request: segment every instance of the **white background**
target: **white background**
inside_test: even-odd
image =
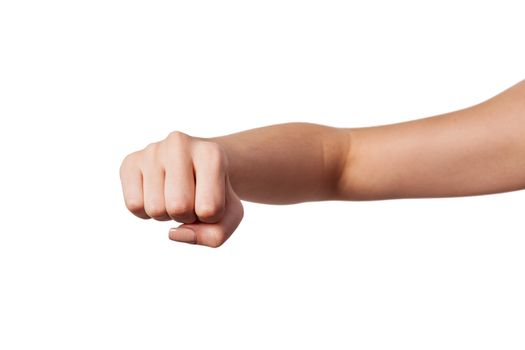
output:
[[[275,123],[302,121],[345,127],[385,124],[443,113],[483,101],[525,78],[525,25],[520,1],[443,1],[427,4],[421,1],[370,1],[354,4],[348,1],[1,1],[0,8],[0,349],[271,349],[275,348],[360,349],[523,349],[525,345],[525,241],[523,216],[524,192],[469,198],[365,202],[317,202],[284,207],[245,203],[245,219],[228,242],[218,250],[172,242],[167,239],[170,222],[143,221],[128,213],[123,204],[118,171],[123,156],[178,130],[197,136],[214,136]]]

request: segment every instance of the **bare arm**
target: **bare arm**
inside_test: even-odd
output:
[[[342,172],[341,165],[345,159],[349,145],[349,141],[346,130],[316,124],[304,123],[286,123],[258,128],[224,136],[208,139],[221,145],[228,157],[230,180],[237,194],[243,199],[256,202],[272,204],[287,204],[310,201],[336,199],[338,195],[338,188],[337,184]]]
[[[460,196],[484,194],[516,190],[525,188],[525,81],[523,81],[487,101],[472,107],[438,116],[398,124],[356,129],[346,129],[347,135],[352,139],[340,184],[339,192],[341,199],[354,200],[388,199],[392,198]]]
[[[225,242],[241,222],[243,215],[242,199],[263,203],[282,204],[322,200],[362,200],[475,195],[515,190],[525,188],[525,80],[489,100],[472,107],[438,116],[396,124],[364,128],[338,128],[306,123],[291,123],[264,127],[213,138],[198,138],[179,132],[173,132],[165,139],[127,156],[121,165],[120,172],[125,202],[130,211],[143,219],[174,220],[183,224],[170,232],[170,239],[215,247]]]
[[[216,247],[224,243],[237,227],[243,216],[243,207],[240,199],[273,204],[285,204],[317,200],[336,199],[342,163],[347,155],[347,140],[345,130],[320,125],[304,123],[291,123],[265,127],[214,138],[198,138],[179,132],[172,132],[164,140],[150,144],[142,150],[129,154],[122,162],[120,174],[125,202],[128,209],[142,219],[174,220],[183,224],[170,232],[170,239],[178,241]]]

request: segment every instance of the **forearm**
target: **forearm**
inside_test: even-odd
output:
[[[229,177],[235,191],[243,199],[262,203],[283,204],[320,200],[366,200],[404,198],[464,196],[510,191],[525,188],[525,80],[498,95],[476,106],[432,117],[402,123],[364,128],[339,128],[307,123],[292,123],[268,126],[219,137],[207,139],[218,143],[226,152],[229,164]]]
[[[271,204],[288,204],[308,201],[331,200],[360,200],[419,197],[459,196],[508,191],[525,188],[525,80],[492,99],[473,107],[439,116],[404,123],[366,128],[346,129],[306,123],[292,123],[268,126],[213,138],[198,138],[176,131],[171,133],[163,140],[151,143],[143,149],[127,155],[121,164],[120,175],[125,204],[132,213],[143,219],[174,220],[183,224],[169,231],[172,240],[218,247],[235,231],[245,214],[240,199]]]
[[[207,139],[221,145],[227,155],[230,180],[235,191],[242,199],[257,202],[275,204],[289,204],[307,201],[328,200],[337,198],[337,181],[341,178],[342,164],[348,152],[349,141],[343,129],[308,123],[289,123],[263,127],[224,136]]]
[[[484,103],[469,108],[433,117],[398,124],[348,130],[352,135],[352,146],[349,152],[339,191],[341,199],[358,200],[421,197],[435,197],[475,195],[509,191],[525,188],[525,80]]]

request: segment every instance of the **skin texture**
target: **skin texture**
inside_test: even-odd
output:
[[[170,230],[169,237],[174,240],[214,247],[220,246],[236,229],[243,217],[243,208],[239,198],[232,189],[228,174],[227,156],[219,144],[193,138],[181,132],[172,132],[165,140],[148,145],[145,149],[128,155],[121,164],[120,173],[125,202],[128,209],[137,216],[144,219],[153,218],[160,221],[173,220],[183,223],[179,228]]]
[[[349,130],[352,140],[340,185],[339,193],[342,200],[364,200],[404,198],[468,196],[511,191],[525,188],[525,80],[484,102],[466,109],[432,117],[398,124]]]
[[[172,240],[218,248],[237,228],[243,217],[242,199],[266,204],[290,204],[308,201],[335,200],[370,200],[406,198],[468,196],[525,189],[525,80],[496,96],[475,106],[445,114],[403,123],[363,128],[339,128],[307,123],[291,123],[268,126],[213,138],[197,138],[178,131],[169,134],[164,140],[150,144],[142,150],[130,154],[122,162],[120,173],[125,204],[132,213],[143,219],[174,220],[182,224],[178,227],[170,230],[169,236]]]

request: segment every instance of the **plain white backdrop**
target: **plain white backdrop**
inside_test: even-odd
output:
[[[245,219],[231,239],[218,250],[168,241],[169,222],[143,221],[128,213],[123,204],[118,171],[123,156],[178,130],[197,136],[215,136],[269,124],[300,121],[347,127],[391,123],[443,113],[479,103],[525,78],[524,20],[520,1],[369,1],[365,2],[335,1],[44,1],[2,0],[0,10],[0,349],[221,349],[523,349],[525,345],[525,225],[523,219],[524,192],[467,198],[362,202],[316,202],[284,207],[245,203]]]

